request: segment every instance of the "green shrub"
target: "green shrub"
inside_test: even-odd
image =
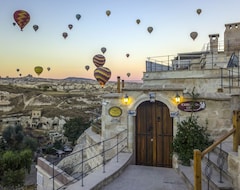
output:
[[[177,124],[178,129],[175,137],[173,141],[173,152],[177,153],[179,160],[181,160],[183,165],[190,165],[190,160],[193,159],[193,153],[194,149],[198,149],[198,150],[202,151],[212,144],[212,140],[210,140],[209,136],[210,136],[207,132],[207,127],[200,126],[197,121],[197,117],[196,117],[192,115],[188,119],[184,120]]]

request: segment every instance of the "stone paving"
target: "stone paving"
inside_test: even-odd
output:
[[[120,176],[113,181],[109,184],[102,188],[101,190],[111,190],[115,189],[120,190],[188,190],[187,186],[183,180],[177,173],[174,169],[170,168],[153,167],[134,165],[129,165]]]

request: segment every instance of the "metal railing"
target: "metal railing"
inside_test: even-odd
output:
[[[239,121],[240,115],[240,111],[234,111],[233,114],[233,126],[235,127],[226,134],[216,141],[210,146],[203,151],[198,150],[194,150],[194,190],[202,190],[202,160],[205,155],[207,155],[207,161],[205,169],[205,174],[207,179],[208,185],[208,190],[210,187],[210,183],[212,175],[212,168],[210,160],[210,152],[214,150],[218,145],[220,145],[219,152],[217,160],[217,166],[219,170],[219,181],[220,183],[224,183],[222,176],[223,172],[223,169],[225,162],[227,159],[223,152],[222,147],[222,142],[232,135],[233,135],[233,151],[236,152],[238,151],[238,146],[240,143],[240,138],[239,140],[240,134],[240,119]]]
[[[233,88],[236,87],[240,87],[240,67],[238,66],[239,67],[224,68],[220,68],[221,72],[220,73],[220,77],[221,83],[220,81],[221,87],[221,89],[226,88],[228,88],[229,93],[231,93]],[[224,72],[225,71],[227,72]]]
[[[119,154],[124,148],[128,147],[128,130],[126,129],[111,138],[110,138],[81,149],[66,156],[64,158],[70,157],[77,154],[81,155],[81,157],[78,162],[73,165],[72,165],[72,169],[80,166],[82,171],[78,174],[74,176],[72,176],[73,179],[68,181],[67,183],[60,183],[65,184],[60,187],[56,189],[58,190],[67,188],[66,187],[66,186],[71,184],[74,182],[81,180],[81,185],[84,186],[84,177],[88,175],[88,174],[101,166],[102,166],[103,170],[103,174],[104,173],[106,172],[105,167],[107,161],[116,156],[118,163],[118,158]],[[61,172],[57,172],[57,175],[55,169],[56,162],[51,162],[52,168],[52,178],[51,176],[53,186],[53,190],[55,190],[55,179],[60,175],[67,173],[63,168]],[[91,157],[86,157],[86,155],[89,150],[93,155],[89,156]],[[94,163],[96,164],[91,167],[86,166],[90,166],[90,162]],[[92,150],[97,149],[101,151],[94,151]]]

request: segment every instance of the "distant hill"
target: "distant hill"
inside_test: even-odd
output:
[[[95,81],[95,80],[87,78],[75,77],[68,77],[62,80],[72,81],[70,82],[75,81],[84,81],[82,80],[87,81]]]

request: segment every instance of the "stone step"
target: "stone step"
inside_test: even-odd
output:
[[[228,155],[226,153],[222,152],[221,154],[214,152],[210,152],[210,153],[204,156],[202,160],[203,162],[202,166],[204,163],[206,167],[207,162],[209,161],[211,165],[218,173],[222,172],[222,175],[230,181],[232,180],[229,174],[228,173],[228,161],[227,159]],[[221,170],[220,168],[221,166]]]
[[[233,186],[231,177],[226,173],[223,170],[222,175],[221,179],[220,176],[219,170],[211,160],[210,159],[208,163],[208,160],[206,159],[202,159],[202,176],[205,181],[213,188],[211,189],[218,190],[233,190]],[[208,180],[207,175],[209,175],[210,180]],[[210,167],[205,167],[208,165]]]
[[[194,167],[190,166],[179,165],[178,172],[179,174],[185,182],[187,184],[188,190],[194,190],[194,173],[193,168]],[[208,189],[208,185],[205,180],[202,179],[202,189],[206,190]],[[209,190],[213,190],[210,186]]]
[[[221,149],[218,147],[208,155],[208,154],[203,157],[202,162],[202,189],[217,190],[233,190],[233,183],[232,179],[228,173],[228,167],[227,163],[228,155],[227,151],[229,151],[229,144],[225,144],[224,146],[223,143]],[[190,190],[193,189],[194,181],[193,161],[191,161],[191,166],[187,166],[179,165],[178,171],[188,186]],[[222,175],[220,179],[220,170],[218,166],[220,162],[221,165],[223,161]],[[211,178],[209,181],[206,175],[208,172],[211,172]],[[223,160],[219,160],[218,156],[221,151],[221,153],[224,159]],[[206,168],[207,164],[213,169],[209,170],[209,166],[207,170]]]

